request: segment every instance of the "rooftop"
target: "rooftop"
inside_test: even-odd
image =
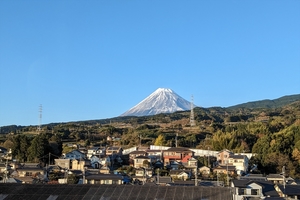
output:
[[[154,200],[152,199],[184,200],[191,200],[202,199],[213,200],[218,199],[227,200],[231,200],[232,198],[230,194],[230,188],[218,187],[172,186],[167,187],[163,186],[149,185],[77,185],[60,184],[62,185],[16,184],[0,184],[0,195],[1,199],[38,199],[42,200],[51,199],[55,200],[62,199],[75,199],[79,200],[84,199],[145,199]]]

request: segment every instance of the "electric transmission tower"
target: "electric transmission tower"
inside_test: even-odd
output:
[[[194,113],[194,109],[193,111],[194,106],[193,99],[193,94],[191,97],[191,106],[190,121],[190,126],[193,127],[195,126]]]
[[[39,134],[41,131],[42,117],[42,106],[40,103],[39,110],[39,124],[37,129]]]

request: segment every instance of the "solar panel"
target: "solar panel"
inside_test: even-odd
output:
[[[159,186],[150,186],[150,191],[147,196],[147,200],[152,200],[156,198],[158,190],[158,187],[161,187]]]
[[[156,195],[156,197],[160,199],[164,199],[167,193],[166,192],[166,188],[161,186],[158,186],[158,191]]]
[[[173,200],[174,198],[175,190],[176,192],[176,187],[166,187],[166,191],[167,189],[166,193],[165,200]]]
[[[118,200],[121,196],[120,195],[122,192],[124,188],[125,187],[121,185],[117,185],[117,186],[113,192],[111,196],[111,200]]]
[[[92,196],[91,200],[98,200],[102,198],[102,195],[96,194]]]
[[[38,197],[33,199],[42,200],[43,200],[47,199],[50,195],[45,194],[41,194],[36,196]]]
[[[116,187],[116,185],[112,185],[112,187],[107,187],[105,191],[102,196],[106,198],[107,197],[111,197],[111,196],[114,191]]]
[[[140,192],[141,186],[134,186],[131,191],[129,198],[126,199],[137,199]]]
[[[121,195],[119,196],[122,196],[122,200],[129,199],[131,198],[129,198],[133,188],[135,187],[131,185],[126,185],[123,190]]]
[[[184,191],[185,188],[183,187],[175,187],[176,189],[174,195],[174,200],[182,200],[183,199]]]
[[[88,191],[87,193],[91,194],[95,194],[97,192],[98,188],[99,187],[91,187]]]
[[[87,195],[89,194],[85,195],[82,199],[83,200],[91,200],[93,197],[93,195]]]
[[[150,189],[150,187],[148,186],[141,186],[139,194],[137,198],[137,200],[142,200],[146,199],[147,195],[148,196]]]
[[[73,188],[68,187],[66,188],[65,188],[61,191],[61,195],[62,195],[73,194],[71,193],[72,189]]]

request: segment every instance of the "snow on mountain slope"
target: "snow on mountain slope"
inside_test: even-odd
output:
[[[190,102],[181,97],[173,91],[170,89],[163,88],[159,88],[135,106],[121,115],[122,116],[140,116],[155,115],[161,113],[172,113],[178,111],[190,110],[191,106]]]

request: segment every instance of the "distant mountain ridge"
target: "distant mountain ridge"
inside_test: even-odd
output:
[[[266,100],[254,101],[240,104],[228,107],[226,107],[230,109],[247,108],[251,108],[249,109],[258,108],[278,108],[292,103],[296,101],[300,101],[300,94],[297,94],[293,95],[288,95],[275,99],[271,100],[267,99]]]
[[[145,116],[154,115],[162,113],[172,113],[177,111],[181,111],[190,110],[191,108],[191,103],[180,96],[173,91],[173,90],[165,88],[159,88],[151,94],[135,106],[121,115],[122,116]]]

